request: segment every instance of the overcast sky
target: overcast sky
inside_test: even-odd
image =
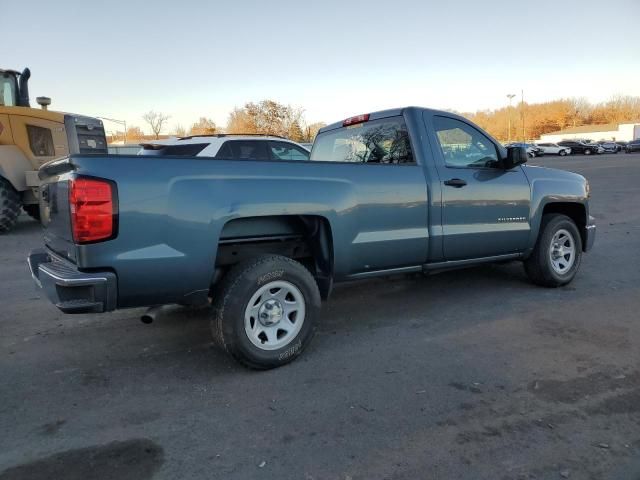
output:
[[[501,107],[507,103],[506,94],[524,92],[526,101],[536,102],[571,96],[583,96],[594,102],[604,100],[615,94],[640,95],[640,0],[546,0],[526,1],[481,0],[289,1],[119,1],[3,1],[0,9],[3,43],[0,68],[32,68],[31,99],[43,94],[52,97],[52,109],[124,119],[143,128],[142,114],[151,108],[171,115],[170,128],[179,123],[187,128],[200,116],[208,116],[223,126],[232,107],[267,98],[305,108],[307,121],[333,121],[356,114],[396,106],[415,105],[464,111]]]

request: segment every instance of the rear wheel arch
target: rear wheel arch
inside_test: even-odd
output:
[[[230,219],[223,225],[217,247],[215,270],[211,282],[212,287],[217,284],[229,269],[239,263],[260,255],[280,255],[299,261],[309,270],[316,280],[323,300],[328,297],[332,288],[334,267],[333,248],[333,235],[330,221],[327,217],[316,215],[273,215],[271,216],[237,217]]]

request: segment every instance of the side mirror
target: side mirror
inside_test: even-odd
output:
[[[507,147],[507,157],[503,161],[503,167],[505,170],[509,170],[519,165],[526,163],[528,158],[527,153],[525,147],[517,146],[513,146],[511,147]]]

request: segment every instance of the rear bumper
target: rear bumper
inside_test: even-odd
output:
[[[588,224],[584,227],[584,243],[583,250],[586,252],[592,248],[595,241],[596,233],[596,226],[594,217],[589,216],[589,220]]]
[[[33,278],[38,287],[42,288],[50,301],[65,313],[97,313],[115,310],[117,306],[117,278],[113,272],[82,272],[72,263],[52,254],[43,248],[31,251],[28,257],[28,263]]]

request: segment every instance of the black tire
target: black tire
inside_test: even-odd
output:
[[[37,204],[29,204],[27,205],[23,205],[23,208],[26,213],[36,221],[40,221],[40,212],[39,205]]]
[[[573,220],[563,214],[548,214],[543,217],[536,244],[532,253],[524,262],[525,271],[532,282],[538,285],[555,288],[567,284],[573,280],[580,266],[582,253],[582,242],[579,230]],[[574,243],[575,256],[572,265],[565,272],[559,273],[553,268],[550,251],[554,235],[560,230],[564,230],[570,234]]]
[[[289,258],[277,255],[265,255],[242,262],[235,266],[227,273],[214,293],[213,314],[211,329],[214,340],[234,358],[241,363],[251,368],[264,370],[281,366],[297,358],[310,342],[317,328],[321,299],[317,283],[309,271],[301,264]],[[249,303],[260,290],[275,282],[287,282],[296,287],[303,298],[305,312],[302,324],[296,334],[291,330],[292,337],[278,349],[266,350],[255,345],[245,329],[245,312],[249,307]],[[258,328],[263,327],[257,323],[259,319],[251,317]],[[280,338],[280,330],[277,330],[277,338]],[[262,296],[257,299],[262,301]]]
[[[590,149],[585,149],[584,152],[585,155],[590,155],[592,154],[592,150]]]
[[[560,150],[559,153],[560,156],[566,156],[567,154],[566,150]]]
[[[18,193],[8,181],[0,177],[0,233],[5,233],[10,231],[14,227],[20,212],[20,198]]]

